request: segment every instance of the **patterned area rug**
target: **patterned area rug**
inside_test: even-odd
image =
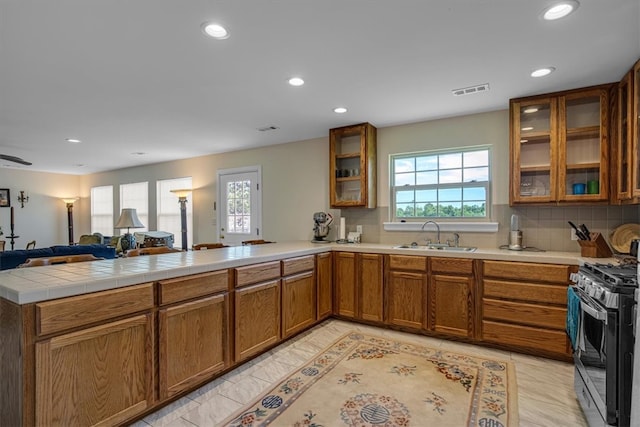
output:
[[[228,418],[223,425],[243,427],[268,425],[325,427],[344,426],[470,426],[487,427],[518,426],[517,395],[514,366],[510,363],[450,352],[358,333],[351,332],[341,338],[301,368],[293,373],[250,405]]]

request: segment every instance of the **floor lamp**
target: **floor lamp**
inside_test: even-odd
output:
[[[188,194],[193,190],[189,189],[176,189],[174,190],[169,190],[178,196],[178,201],[180,205],[181,221],[181,230],[182,250],[187,251],[187,221],[186,206],[187,198]]]
[[[73,212],[74,202],[78,200],[76,196],[75,198],[63,198],[62,200],[66,205],[67,209],[68,225],[68,237],[69,245],[74,245],[74,239],[73,216]]]
[[[115,224],[114,228],[119,229],[126,228],[127,231],[120,240],[120,244],[123,252],[129,249],[134,249],[136,245],[135,235],[130,234],[130,228],[144,228],[144,226],[138,217],[136,209],[132,208],[123,208],[117,223]]]

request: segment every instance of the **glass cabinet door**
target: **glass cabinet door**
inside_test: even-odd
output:
[[[376,206],[376,139],[377,131],[375,127],[367,122],[361,124],[331,129],[330,134],[330,203],[332,208],[351,207],[363,207],[372,208]]]
[[[335,166],[333,170],[336,182],[335,189],[335,201],[337,205],[360,205],[362,197],[362,179],[363,177],[361,164],[363,159],[361,147],[361,136],[360,132],[344,132],[340,135],[336,135],[335,144]]]
[[[533,101],[516,102],[512,106],[512,163],[512,200],[518,202],[547,202],[555,199],[555,183],[556,179],[555,154],[556,103],[554,99],[546,98]]]
[[[633,71],[634,78],[633,99],[633,119],[635,127],[635,130],[632,136],[633,162],[633,195],[640,198],[640,60],[635,65]]]
[[[560,97],[559,106],[560,110],[559,119],[560,143],[558,155],[559,177],[558,200],[579,202],[604,200],[608,199],[608,174],[607,165],[601,159],[608,159],[607,134],[607,103],[608,97],[605,89],[596,89]]]
[[[633,109],[633,100],[632,85],[633,73],[631,72],[625,75],[618,85],[618,108],[617,137],[611,142],[616,144],[615,155],[612,160],[615,161],[616,169],[616,176],[611,178],[616,180],[616,188],[615,200],[620,201],[627,200],[631,198],[633,160],[632,143],[633,117],[631,113]]]

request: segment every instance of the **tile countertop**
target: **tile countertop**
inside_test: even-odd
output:
[[[445,252],[434,250],[396,249],[390,244],[337,244],[333,243],[317,244],[305,241],[297,241],[262,245],[232,247],[217,249],[115,259],[0,271],[0,297],[18,304],[24,304],[112,289],[142,283],[264,262],[330,251],[344,251],[391,254],[415,255],[548,263],[579,265],[584,262],[610,262],[612,259],[597,259],[581,258],[578,253],[564,252],[535,252],[480,248],[473,252]]]

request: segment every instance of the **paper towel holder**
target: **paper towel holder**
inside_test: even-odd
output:
[[[335,242],[339,244],[344,244],[349,243],[349,242],[346,237],[346,219],[343,217],[341,217],[339,223],[338,238]]]

